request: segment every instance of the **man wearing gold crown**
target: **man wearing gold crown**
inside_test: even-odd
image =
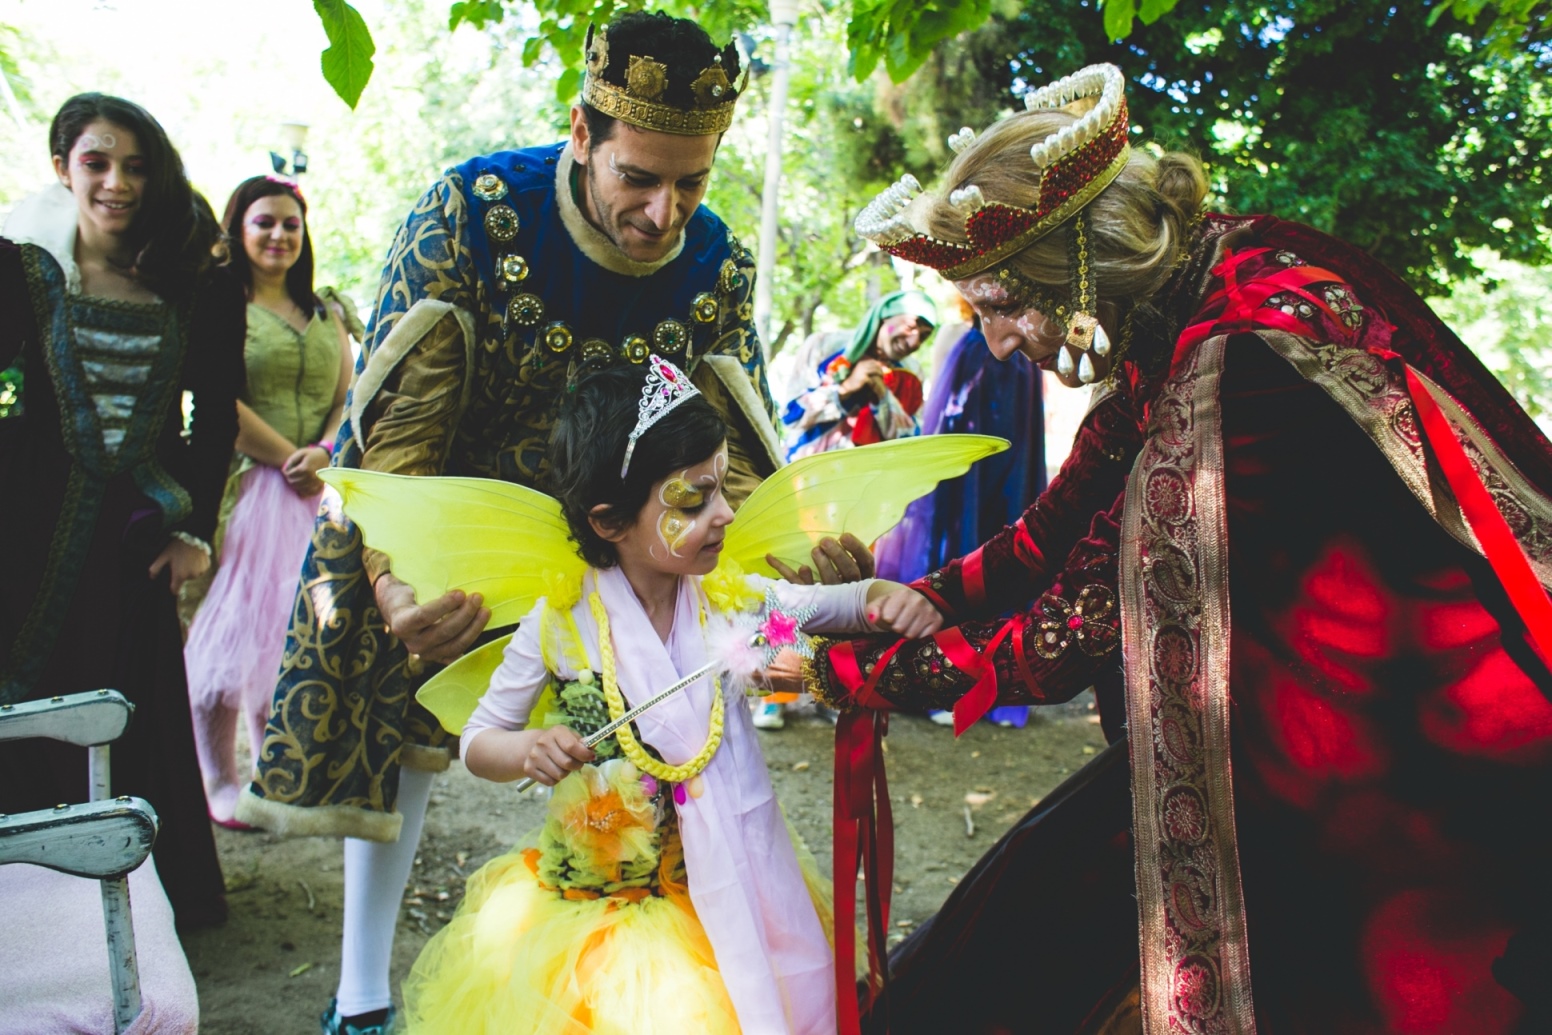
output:
[[[721,135],[730,125],[741,84],[737,49],[717,47],[693,21],[632,12],[588,36],[586,77],[568,142],[477,157],[452,169],[417,202],[391,247],[334,463],[415,475],[470,475],[538,484],[555,404],[574,373],[585,366],[643,362],[652,351],[683,367],[730,425],[728,495],[735,503],[782,461],[761,352],[751,324],[752,258],[720,220],[701,205]],[[339,994],[322,1019],[325,1034],[379,1035],[391,1025],[388,965],[399,902],[414,857],[434,771],[447,768],[447,737],[413,700],[426,661],[450,663],[472,646],[489,617],[479,595],[456,592],[424,602],[393,575],[389,558],[362,548],[359,531],[336,510],[321,515],[304,567],[256,779],[240,801],[238,819],[284,833],[345,835],[345,926]]]
[[[843,713],[840,746],[857,769],[879,710],[951,706],[961,730],[992,704],[1065,702],[1094,685],[1116,744],[1040,803],[961,881],[941,912],[893,953],[891,986],[864,1019],[871,1030],[896,1032],[1423,1033],[1489,1035],[1552,1030],[1546,967],[1552,964],[1552,894],[1543,819],[1552,786],[1552,448],[1509,395],[1408,287],[1362,252],[1300,224],[1199,212],[1207,184],[1195,158],[1131,147],[1121,72],[1101,64],[1031,93],[1026,107],[978,137],[962,130],[942,195],[902,181],[859,216],[857,228],[894,254],[940,270],[979,312],[990,350],[1001,359],[1017,351],[1095,396],[1068,462],[1031,510],[980,548],[915,585],[953,626],[925,640],[852,640],[819,648],[810,687]],[[839,819],[872,822],[838,787]],[[1004,609],[1034,594],[1037,607],[1008,619]],[[857,872],[854,840],[836,874]]]

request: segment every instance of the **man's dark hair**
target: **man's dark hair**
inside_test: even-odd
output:
[[[619,475],[629,435],[637,423],[639,402],[648,375],[646,366],[626,365],[585,374],[568,389],[549,442],[547,491],[558,498],[580,556],[593,568],[608,568],[619,564],[615,545],[599,536],[589,520],[592,509],[601,504],[608,506],[607,525],[622,530],[633,524],[647,500],[652,485],[671,473],[702,463],[714,454],[727,439],[727,424],[705,398],[698,394],[678,404],[637,440],[626,478]]]
[[[600,76],[604,82],[624,89],[631,56],[649,57],[668,67],[667,86],[659,102],[683,110],[692,110],[696,105],[691,83],[720,55],[723,69],[730,83],[736,83],[741,70],[738,48],[731,42],[720,50],[700,25],[692,20],[675,18],[661,12],[636,11],[623,14],[607,25],[607,63]],[[581,101],[590,139],[595,143],[603,143],[613,136],[617,120]]]

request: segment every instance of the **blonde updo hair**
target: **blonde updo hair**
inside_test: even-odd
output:
[[[1125,169],[1084,209],[1090,220],[1089,263],[1100,301],[1145,301],[1163,286],[1189,243],[1189,231],[1208,189],[1201,161],[1187,153],[1169,152],[1158,158],[1134,146]],[[975,184],[986,200],[1033,209],[1037,201],[1040,175],[1030,156],[1031,146],[1078,120],[1064,110],[1024,111],[998,121],[955,158],[944,181],[953,189]],[[1061,226],[1003,262],[1027,277],[1065,293],[1070,281],[1068,234]],[[947,189],[926,199],[924,217],[929,234],[941,240],[965,243],[964,214],[946,202]]]

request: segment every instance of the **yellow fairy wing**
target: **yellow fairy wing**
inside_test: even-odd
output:
[[[489,685],[502,660],[504,649],[513,636],[508,634],[469,652],[428,680],[416,694],[417,701],[435,716],[447,732],[460,734]]]
[[[483,595],[493,628],[517,623],[547,591],[548,580],[558,573],[581,572],[585,566],[568,540],[569,531],[557,500],[543,493],[500,480],[448,477],[413,477],[346,468],[325,468],[318,476],[339,491],[346,515],[361,528],[365,544],[390,556],[394,576],[414,587],[418,602],[428,602],[455,588]]]
[[[807,456],[787,465],[759,485],[742,506],[728,529],[723,556],[736,561],[749,573],[776,574],[763,558],[770,552],[793,567],[809,562],[810,551],[821,539],[849,532],[869,544],[898,523],[910,502],[932,490],[942,480],[962,475],[974,462],[1009,448],[1006,439],[984,435],[942,434],[895,440]]]

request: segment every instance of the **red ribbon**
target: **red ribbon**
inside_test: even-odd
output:
[[[955,703],[953,710],[955,737],[959,736],[988,712],[996,703],[999,682],[994,661],[995,652],[1009,635],[1022,628],[1022,618],[1015,617],[1004,624],[990,640],[983,652],[976,652],[956,626],[937,634],[934,638],[947,660],[956,667],[976,678],[975,685]]]
[[[875,692],[876,682],[904,641],[898,641],[881,655],[866,679],[862,674],[852,642],[840,643],[828,654],[837,679],[863,708],[841,714],[837,724],[834,773],[833,842],[834,929],[837,1029],[840,1035],[859,1035],[860,1016],[855,984],[855,897],[859,866],[864,876],[869,967],[868,1000],[870,1006],[887,984],[887,935],[893,876],[893,827],[882,746],[888,723],[888,702]]]
[[[1411,366],[1405,367],[1409,391],[1420,422],[1420,426],[1465,517],[1516,611],[1525,623],[1532,645],[1545,663],[1552,667],[1552,602],[1536,576],[1524,552],[1472,464],[1431,392]]]

